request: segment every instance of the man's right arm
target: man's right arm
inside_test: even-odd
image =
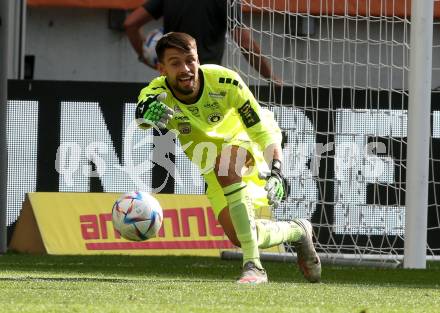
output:
[[[141,62],[143,58],[143,52],[142,47],[144,39],[145,41],[143,30],[143,26],[155,18],[143,7],[145,6],[141,6],[136,9],[129,15],[127,17],[124,22],[124,28],[127,35],[132,46],[136,52],[138,56]],[[143,61],[145,64],[147,63]]]
[[[162,102],[167,96],[167,92],[160,93],[162,94],[151,95],[147,97],[142,99],[138,104],[135,113],[136,122],[140,128],[146,129],[154,125],[160,128],[164,129],[172,117],[175,111]]]
[[[135,118],[139,127],[146,129],[154,125],[160,128],[165,128],[175,112],[163,102],[167,96],[167,89],[164,81],[164,77],[162,76],[151,81],[149,85],[142,89],[138,97],[138,102],[135,113]]]

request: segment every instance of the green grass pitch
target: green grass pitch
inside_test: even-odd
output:
[[[440,312],[440,263],[429,263],[427,270],[382,269],[324,266],[321,284],[311,284],[304,281],[295,264],[265,262],[270,284],[255,286],[240,286],[234,282],[239,273],[240,261],[227,261],[216,258],[189,257],[93,256],[35,256],[8,253],[0,256],[0,312],[146,312],[271,312],[344,312]]]

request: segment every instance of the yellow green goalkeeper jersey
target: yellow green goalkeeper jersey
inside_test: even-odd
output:
[[[257,142],[261,150],[273,143],[281,143],[281,134],[279,128],[274,126],[273,117],[270,112],[261,108],[251,92],[236,72],[217,65],[201,65],[200,69],[203,76],[203,84],[197,102],[190,104],[185,104],[176,99],[168,86],[164,76],[158,77],[142,90],[137,101],[142,102],[146,97],[166,92],[168,96],[162,101],[176,112],[167,125],[167,129],[176,132],[186,155],[205,173],[212,169],[216,157],[225,145],[240,141]]]

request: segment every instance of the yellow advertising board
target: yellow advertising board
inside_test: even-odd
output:
[[[120,237],[118,233],[114,231],[111,219],[111,210],[115,200],[122,194],[116,193],[63,193],[37,192],[27,194],[27,199],[33,212],[44,247],[48,254],[129,254],[152,255],[189,255],[218,256],[220,250],[236,249],[228,239],[216,219],[206,196],[202,195],[167,195],[159,194],[155,195],[164,210],[163,224],[157,237],[141,242],[128,241]],[[13,238],[10,247],[15,250],[20,250],[20,245],[17,240]],[[22,229],[19,218],[16,231]]]

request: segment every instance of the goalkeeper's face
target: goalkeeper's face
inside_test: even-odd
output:
[[[159,63],[159,69],[161,74],[166,76],[168,83],[177,96],[188,98],[192,96],[196,96],[200,85],[198,72],[199,68],[199,64],[197,50],[193,49],[186,51],[175,48],[170,48],[165,50],[162,62]]]

